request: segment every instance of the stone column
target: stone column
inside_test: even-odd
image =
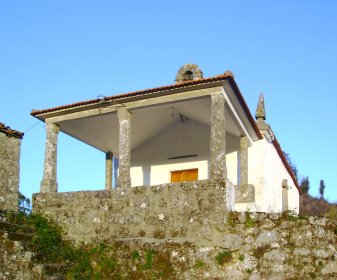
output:
[[[52,192],[57,192],[58,188],[57,181],[57,143],[59,130],[59,126],[55,124],[51,123],[46,123],[46,143],[45,150],[44,169],[43,178],[41,184],[40,191],[41,193]]]
[[[113,166],[112,168],[113,160],[113,154],[112,152],[108,152],[107,154],[106,152],[106,164],[105,181],[105,190],[112,190],[112,174]]]
[[[285,178],[282,182],[282,211],[287,211],[289,210],[288,201],[288,187],[289,189],[288,183],[286,179]]]
[[[246,136],[242,136],[240,139],[240,165],[239,163],[240,169],[240,185],[243,186],[248,184],[248,137]]]
[[[211,114],[211,128],[210,151],[210,180],[224,180],[227,178],[226,159],[226,150],[225,127],[225,98],[223,93],[217,93],[212,95],[211,99],[212,103]]]
[[[117,181],[117,188],[126,188],[131,187],[130,167],[131,163],[131,122],[132,116],[130,112],[124,108],[119,108],[117,111],[119,123],[119,169]]]

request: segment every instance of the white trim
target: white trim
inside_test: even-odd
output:
[[[248,139],[251,146],[253,143],[253,141],[248,132],[246,128],[240,118],[239,115],[235,109],[228,96],[224,88],[223,87],[221,91],[225,98],[226,102],[227,103],[235,118],[238,123],[243,131],[245,135]]]

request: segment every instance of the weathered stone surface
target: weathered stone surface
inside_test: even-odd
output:
[[[221,236],[213,236],[217,225],[226,223],[228,210],[226,204],[226,197],[227,187],[223,182],[218,184],[212,181],[212,186],[205,188],[205,181],[169,184],[147,187],[114,189],[110,191],[86,191],[63,193],[41,193],[33,195],[33,211],[49,215],[65,228],[67,237],[77,242],[94,240],[103,240],[112,236],[118,236],[119,232],[117,228],[122,226],[123,238],[138,238],[139,229],[143,229],[143,238],[153,238],[154,227],[163,226],[161,236],[173,238],[184,236],[186,241],[196,240],[198,232],[205,237],[206,243],[212,240],[212,244],[221,240]]]
[[[19,138],[7,136],[6,134],[0,132],[0,209],[6,210],[17,211],[18,209],[18,202],[19,180],[19,170],[20,150],[20,146],[21,142]]]
[[[222,92],[212,95],[211,99],[212,99],[211,125],[211,130],[210,153],[210,180],[218,180],[225,181],[227,177],[226,158],[226,148],[225,125],[225,98]]]
[[[129,111],[122,107],[118,109],[117,114],[118,112],[119,128],[119,170],[117,180],[117,188],[130,188],[131,186],[130,168],[131,162],[131,122],[132,116]]]
[[[245,219],[242,213],[229,213],[231,221],[216,225],[199,223],[198,219],[192,222],[187,221],[187,217],[178,220],[178,215],[183,217],[188,209],[174,213],[159,207],[156,203],[151,203],[154,197],[149,197],[150,209],[135,213],[133,201],[138,194],[142,197],[148,194],[166,196],[176,189],[161,186],[162,190],[156,193],[152,190],[144,189],[124,193],[116,191],[105,195],[97,192],[85,193],[72,193],[68,200],[68,206],[75,202],[75,208],[80,207],[76,202],[76,195],[92,199],[86,200],[91,207],[81,211],[81,221],[86,226],[85,230],[76,219],[75,225],[62,225],[67,230],[74,228],[81,234],[91,235],[93,230],[98,236],[108,240],[106,247],[111,246],[109,254],[117,265],[113,274],[102,279],[165,279],[203,279],[236,279],[240,280],[253,279],[278,279],[282,280],[295,279],[337,279],[336,246],[337,237],[336,233],[320,238],[305,234],[321,228],[328,232],[337,227],[337,221],[325,220],[325,226],[321,225],[319,217],[313,225],[306,219],[289,221],[289,216],[278,214],[270,215],[263,213],[245,213]],[[33,253],[23,250],[20,242],[9,241],[7,234],[0,234],[0,279],[53,279],[43,277],[44,265],[40,267],[31,262]],[[115,195],[122,199],[128,197],[130,211],[114,213],[106,209],[107,199],[115,199]],[[39,210],[48,205],[48,199],[62,199],[62,194],[44,193],[34,197],[35,200],[40,199]],[[180,190],[194,197],[193,207],[198,208],[199,191],[208,191],[197,186],[197,190],[187,187]],[[50,212],[59,224],[63,220],[59,218],[68,215],[70,211],[56,210],[52,208]],[[306,241],[298,245],[290,241],[295,232]],[[264,225],[271,222],[271,217],[275,227],[271,230],[266,230]],[[149,258],[149,252],[151,252],[151,262],[146,270],[142,268]],[[141,219],[149,216],[156,223],[150,224]],[[140,256],[135,259],[131,257],[135,252]],[[63,203],[61,209],[67,205]],[[56,200],[52,205],[57,205]],[[96,210],[98,215],[94,215]]]
[[[228,234],[224,236],[223,244],[223,248],[225,248],[231,251],[233,251],[237,250],[241,247],[242,243],[242,239],[239,235],[233,234]]]
[[[321,273],[324,275],[331,275],[333,278],[333,276],[337,276],[337,261],[333,261],[335,262],[330,262],[322,269]],[[332,277],[331,279],[333,279]]]
[[[41,184],[40,192],[57,192],[58,188],[57,183],[57,142],[58,138],[59,128],[56,124],[50,123],[46,123],[46,139],[45,150],[44,169],[43,178]]]
[[[284,263],[287,258],[287,254],[279,250],[273,250],[268,252],[267,251],[264,255],[264,258],[268,260],[268,261],[280,263]]]
[[[235,203],[242,203],[251,202],[255,202],[255,188],[254,186],[250,184],[245,184],[247,185],[242,185],[235,187]]]
[[[260,93],[258,103],[256,110],[255,117],[256,119],[260,119],[265,120],[266,118],[265,106],[264,101],[264,97],[263,93]]]
[[[260,245],[270,245],[278,240],[278,234],[276,230],[269,231],[263,230],[258,236],[256,240],[257,244]]]
[[[243,186],[248,184],[248,137],[246,136],[242,136],[240,139],[240,181],[240,186]]]
[[[293,254],[294,252],[294,255],[304,256],[308,256],[311,252],[310,249],[302,248],[295,248]]]
[[[179,69],[177,74],[175,80],[177,83],[180,83],[193,80],[202,79],[203,77],[203,73],[199,67],[197,65],[193,64],[185,64]]]
[[[112,188],[112,180],[113,162],[113,153],[109,152],[107,153],[106,154],[106,164],[105,169],[106,167],[105,178],[105,190],[111,190]]]

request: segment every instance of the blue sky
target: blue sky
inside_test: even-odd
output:
[[[251,110],[254,114],[259,93],[264,92],[268,119],[283,149],[289,154],[303,176],[309,176],[311,185],[310,194],[318,195],[319,180],[324,179],[326,186],[326,197],[332,201],[337,201],[336,173],[337,169],[337,77],[336,73],[337,57],[337,1],[189,1],[30,1],[0,1],[0,94],[1,98],[0,121],[18,130],[26,132],[22,144],[20,189],[27,196],[39,191],[43,165],[45,135],[44,124],[30,116],[31,109],[43,109],[89,99],[94,99],[99,95],[107,96],[130,91],[171,84],[180,66],[186,63],[197,63],[206,77],[220,74],[229,69],[235,74],[235,79]],[[104,154],[60,133],[59,142],[58,177],[60,191],[104,188]]]

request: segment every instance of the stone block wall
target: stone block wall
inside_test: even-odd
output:
[[[111,191],[88,191],[57,193],[41,193],[33,195],[33,211],[48,215],[64,228],[67,237],[75,242],[110,239],[123,239],[138,238],[150,240],[155,239],[169,239],[192,242],[198,240],[200,244],[209,245],[218,243],[217,225],[225,223],[228,213],[226,200],[233,197],[226,193],[226,187],[224,183],[212,183],[207,181],[192,182],[169,184],[146,187],[139,187],[124,189],[115,189]]]
[[[66,239],[74,240],[78,245],[82,240],[86,243],[97,244],[103,240],[107,241],[109,253],[117,264],[116,269],[108,278],[150,279],[149,275],[165,275],[165,279],[271,279],[275,280],[292,279],[337,279],[337,221],[318,217],[301,218],[289,213],[268,214],[262,213],[228,212],[227,207],[226,186],[207,181],[195,182],[131,188],[108,191],[92,191],[65,193],[42,193],[33,195],[33,211],[48,215],[64,228]],[[150,266],[147,260],[150,251],[152,256]],[[144,262],[149,266],[144,270]]]
[[[20,138],[13,136],[7,135],[0,130],[0,209],[7,210],[18,211],[18,202],[19,180],[19,171],[20,149],[21,142]]]

